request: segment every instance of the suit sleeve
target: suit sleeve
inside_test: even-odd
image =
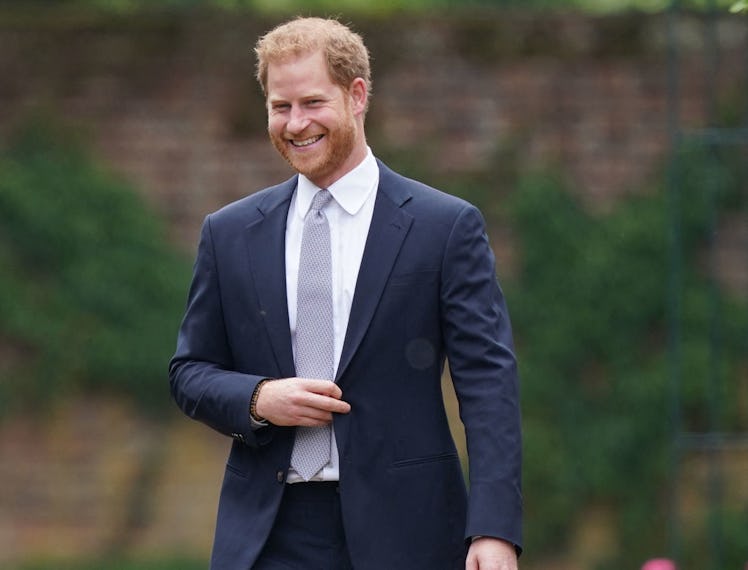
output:
[[[521,443],[518,374],[510,323],[505,301],[496,276],[494,257],[489,245],[482,216],[475,207],[467,205],[457,217],[446,247],[442,271],[442,326],[451,374],[459,404],[460,416],[465,428],[468,452],[470,485],[466,537],[482,535],[502,538],[514,544],[520,551],[522,542]]]
[[[256,446],[265,443],[273,427],[253,430],[250,422],[249,407],[252,394],[257,384],[265,377],[240,373],[233,370],[233,362],[226,332],[220,292],[220,282],[215,263],[215,255],[211,232],[211,218],[207,217],[203,225],[185,314],[178,334],[176,351],[169,365],[169,377],[172,396],[184,413],[193,419],[200,421],[222,433],[251,446]]]

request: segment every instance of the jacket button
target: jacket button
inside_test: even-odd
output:
[[[283,483],[285,479],[285,474],[283,470],[278,470],[276,474],[276,478],[278,482],[279,483]]]

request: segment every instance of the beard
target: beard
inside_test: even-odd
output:
[[[296,152],[293,148],[289,148],[290,144],[282,135],[270,133],[270,138],[276,149],[292,168],[318,185],[318,181],[325,180],[341,169],[352,153],[355,146],[356,134],[356,127],[353,114],[348,112],[345,120],[335,128],[324,133],[323,139],[314,144],[322,143],[324,147],[313,152]],[[303,135],[295,138],[304,140]]]

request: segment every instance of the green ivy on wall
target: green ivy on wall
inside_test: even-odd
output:
[[[603,563],[604,568],[631,568],[667,544],[666,528],[668,477],[672,427],[669,423],[668,310],[670,201],[663,190],[630,199],[605,216],[592,216],[583,209],[558,177],[550,175],[522,176],[508,203],[510,221],[518,237],[520,266],[516,278],[506,283],[521,362],[526,459],[525,482],[528,495],[527,541],[543,551],[561,547],[579,520],[581,505],[603,505],[613,513],[618,549]],[[682,174],[680,227],[685,264],[682,296],[684,428],[702,430],[708,414],[708,381],[715,381],[723,405],[719,419],[722,429],[739,431],[748,429],[748,413],[738,403],[747,383],[739,374],[748,367],[745,348],[748,319],[747,303],[715,288],[701,259],[706,255],[711,217],[741,207],[737,159],[717,158],[703,149],[691,149],[680,155]],[[715,322],[722,328],[718,347],[711,344]],[[733,551],[748,548],[748,538],[733,547]],[[714,369],[713,351],[719,351],[719,368]]]
[[[168,246],[162,224],[130,187],[99,167],[75,142],[71,134],[39,121],[25,128],[0,154],[0,330],[4,355],[0,373],[2,412],[33,405],[36,410],[42,403],[77,392],[110,392],[129,395],[147,409],[163,409],[169,401],[165,367],[174,346],[176,332],[189,280],[189,263]]]

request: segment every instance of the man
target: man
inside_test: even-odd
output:
[[[393,570],[516,570],[521,539],[520,440],[517,376],[510,326],[481,215],[471,204],[398,175],[373,157],[363,132],[371,85],[368,53],[360,36],[333,19],[301,18],[278,27],[257,42],[258,78],[266,96],[269,134],[274,146],[298,173],[288,181],[246,197],[208,216],[204,222],[187,308],[169,370],[173,397],[186,414],[234,438],[222,486],[211,568],[225,570]],[[448,426],[439,383],[447,356],[469,448],[470,492],[468,498],[458,457]]]

